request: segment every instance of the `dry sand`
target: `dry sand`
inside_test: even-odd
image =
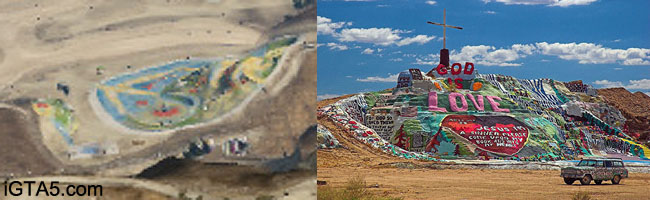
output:
[[[85,1],[69,0],[55,1],[30,0],[28,1],[0,1],[0,89],[0,101],[4,107],[15,109],[23,116],[6,115],[0,128],[18,126],[15,132],[1,132],[0,153],[11,154],[13,150],[20,149],[28,157],[37,159],[20,162],[14,157],[7,157],[12,164],[0,166],[0,178],[13,173],[17,176],[35,176],[27,173],[25,167],[41,174],[60,174],[63,167],[66,174],[98,174],[110,176],[125,176],[135,174],[166,156],[179,154],[192,140],[205,135],[217,135],[220,139],[238,136],[253,136],[250,158],[225,158],[221,155],[207,155],[205,162],[239,159],[258,161],[281,158],[286,154],[292,154],[302,133],[316,122],[314,112],[316,93],[316,50],[302,45],[285,58],[286,62],[273,73],[266,86],[267,91],[258,93],[250,102],[222,123],[181,130],[174,133],[145,135],[126,133],[104,121],[94,112],[88,99],[97,83],[109,77],[186,58],[219,58],[244,55],[274,37],[290,34],[299,36],[312,45],[316,43],[316,6],[301,11],[295,9],[291,0],[254,1],[250,0],[157,0]],[[67,159],[65,146],[49,124],[42,122],[29,106],[29,102],[39,98],[61,98],[72,107],[80,125],[78,130],[73,136],[77,144],[92,142],[116,142],[120,148],[120,155],[74,160]],[[293,188],[310,195],[315,189],[302,181],[287,181],[282,187]],[[67,97],[55,89],[59,81],[70,85],[71,93]],[[104,75],[95,75],[97,66],[105,66]],[[25,144],[20,148],[10,148],[3,143]],[[143,145],[132,145],[134,139],[146,141]],[[311,150],[304,147],[300,153],[307,155]],[[15,103],[17,99],[24,103],[20,106]],[[116,188],[116,190],[129,190],[129,188]],[[19,133],[29,133],[16,138]],[[27,152],[24,148],[37,150]]]

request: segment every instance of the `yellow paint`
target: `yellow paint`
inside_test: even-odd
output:
[[[637,146],[641,147],[643,151],[646,158],[650,158],[650,149],[647,147],[643,145],[636,143],[633,141],[622,138],[620,139],[624,141],[625,141],[636,146]]]

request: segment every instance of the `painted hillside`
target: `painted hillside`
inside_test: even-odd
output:
[[[594,156],[618,157],[630,160],[649,159],[650,150],[639,137],[639,133],[630,131],[627,127],[631,124],[637,127],[636,118],[631,119],[627,109],[609,95],[604,97],[594,88],[579,81],[563,82],[547,79],[530,80],[495,74],[479,74],[472,63],[455,63],[450,67],[440,65],[427,73],[422,72],[418,69],[410,69],[399,74],[396,87],[387,90],[358,94],[338,100],[318,110],[319,119],[326,119],[334,122],[338,130],[346,130],[344,135],[353,137],[380,151],[400,157],[422,160],[455,159],[498,159],[527,161],[570,160]],[[336,137],[326,127],[318,127],[320,148],[336,148],[340,146]]]

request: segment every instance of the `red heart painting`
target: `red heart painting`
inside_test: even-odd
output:
[[[529,135],[527,126],[521,122],[509,116],[484,116],[462,115],[448,115],[442,122],[442,126],[452,130],[453,133],[478,147],[483,150],[502,155],[512,155],[520,151],[526,143]]]

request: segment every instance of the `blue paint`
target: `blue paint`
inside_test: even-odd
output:
[[[57,130],[61,135],[64,139],[65,142],[69,145],[73,145],[73,140],[70,135],[66,130],[66,129],[61,123],[54,119],[51,121],[54,123],[55,127]]]

